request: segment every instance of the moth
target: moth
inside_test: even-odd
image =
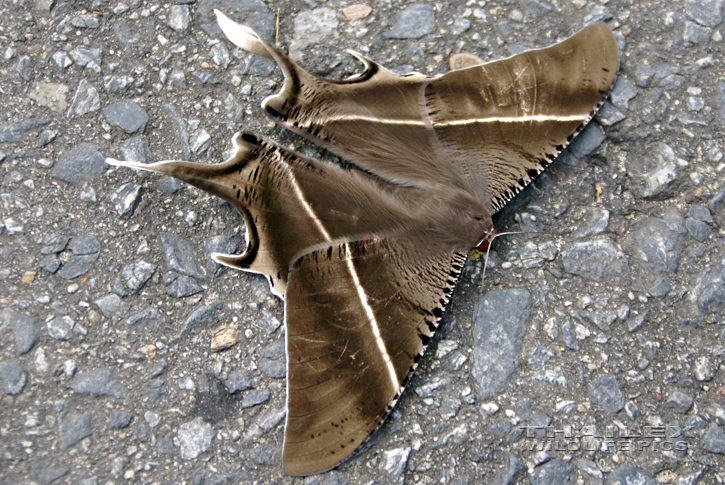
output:
[[[361,55],[351,52],[364,66],[364,71],[340,82],[311,75],[254,32],[216,11],[218,23],[230,42],[249,52],[276,60],[286,79],[280,92],[263,100],[263,110],[278,124],[309,139],[357,167],[353,170],[301,156],[266,138],[250,133],[236,133],[232,139],[234,153],[226,162],[212,165],[175,161],[142,164],[107,160],[111,164],[168,174],[228,201],[240,212],[246,227],[247,247],[243,254],[213,254],[214,259],[223,265],[266,276],[272,292],[284,300],[287,365],[287,409],[283,456],[285,473],[302,476],[320,473],[338,466],[361,448],[383,423],[403,391],[433,335],[450,298],[466,258],[466,251],[494,237],[492,215],[550,164],[591,119],[611,89],[618,67],[617,44],[606,24],[596,24],[553,46],[431,77],[417,73],[397,75]]]

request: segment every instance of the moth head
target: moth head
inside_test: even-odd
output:
[[[488,253],[493,242],[497,238],[499,234],[496,230],[492,228],[489,233],[485,234],[484,238],[482,239],[476,247],[476,251],[477,250],[482,253]]]

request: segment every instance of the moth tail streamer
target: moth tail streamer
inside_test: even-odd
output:
[[[230,185],[224,176],[231,168],[237,167],[246,160],[257,147],[251,138],[245,139],[245,135],[238,132],[231,139],[234,149],[233,155],[225,162],[213,165],[203,164],[180,160],[168,160],[151,163],[142,163],[126,161],[122,161],[109,157],[104,160],[109,165],[147,171],[163,174],[173,177],[225,199],[239,210],[245,222],[246,232],[247,250],[241,254],[212,253],[211,257],[217,263],[237,269],[248,270],[247,262],[256,240],[254,225],[248,212],[245,208],[239,206],[234,187]]]
[[[230,19],[219,10],[214,9],[219,26],[227,38],[234,44],[248,52],[269,58],[273,58],[272,50],[272,46],[266,42],[252,29],[236,22]]]

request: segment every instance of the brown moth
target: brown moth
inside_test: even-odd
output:
[[[218,24],[232,43],[252,53],[275,59],[286,78],[281,92],[264,99],[263,108],[276,123],[311,140],[364,170],[349,170],[333,164],[306,158],[250,132],[233,136],[234,155],[216,166],[171,160],[147,165],[109,160],[112,164],[168,174],[220,197],[237,207],[245,223],[248,246],[241,255],[214,254],[214,260],[235,268],[267,276],[272,292],[284,299],[287,364],[287,410],[284,447],[284,468],[291,475],[311,475],[335,468],[363,446],[390,413],[416,367],[443,314],[465,260],[466,251],[493,237],[491,216],[542,171],[585,126],[603,102],[615,78],[619,59],[614,36],[605,24],[591,25],[558,45],[431,77],[416,73],[398,76],[355,52],[365,71],[341,82],[310,75],[250,29],[236,23],[217,11]]]

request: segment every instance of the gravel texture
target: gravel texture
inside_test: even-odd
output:
[[[354,484],[725,483],[725,327],[725,159],[724,0],[690,0],[675,2],[507,0],[352,4],[295,0],[266,4],[262,0],[92,1],[14,0],[0,6],[0,444],[0,483],[220,483]],[[210,260],[210,253],[243,250],[244,224],[230,205],[167,177],[107,167],[105,157],[148,162],[176,158],[216,163],[226,158],[232,133],[241,130],[262,133],[307,155],[329,160],[335,157],[272,125],[260,110],[261,99],[278,91],[283,77],[272,61],[243,52],[223,39],[214,22],[214,7],[273,41],[279,7],[279,47],[316,74],[341,80],[362,67],[344,49],[355,50],[398,72],[445,73],[450,56],[465,51],[488,61],[552,43],[595,21],[608,21],[622,49],[620,75],[607,104],[566,153],[495,218],[498,231],[536,231],[502,237],[494,246],[484,278],[482,261],[468,261],[437,336],[388,421],[359,454],[333,472],[304,479],[284,476],[281,461],[285,406],[283,306],[262,277],[221,268]]]

